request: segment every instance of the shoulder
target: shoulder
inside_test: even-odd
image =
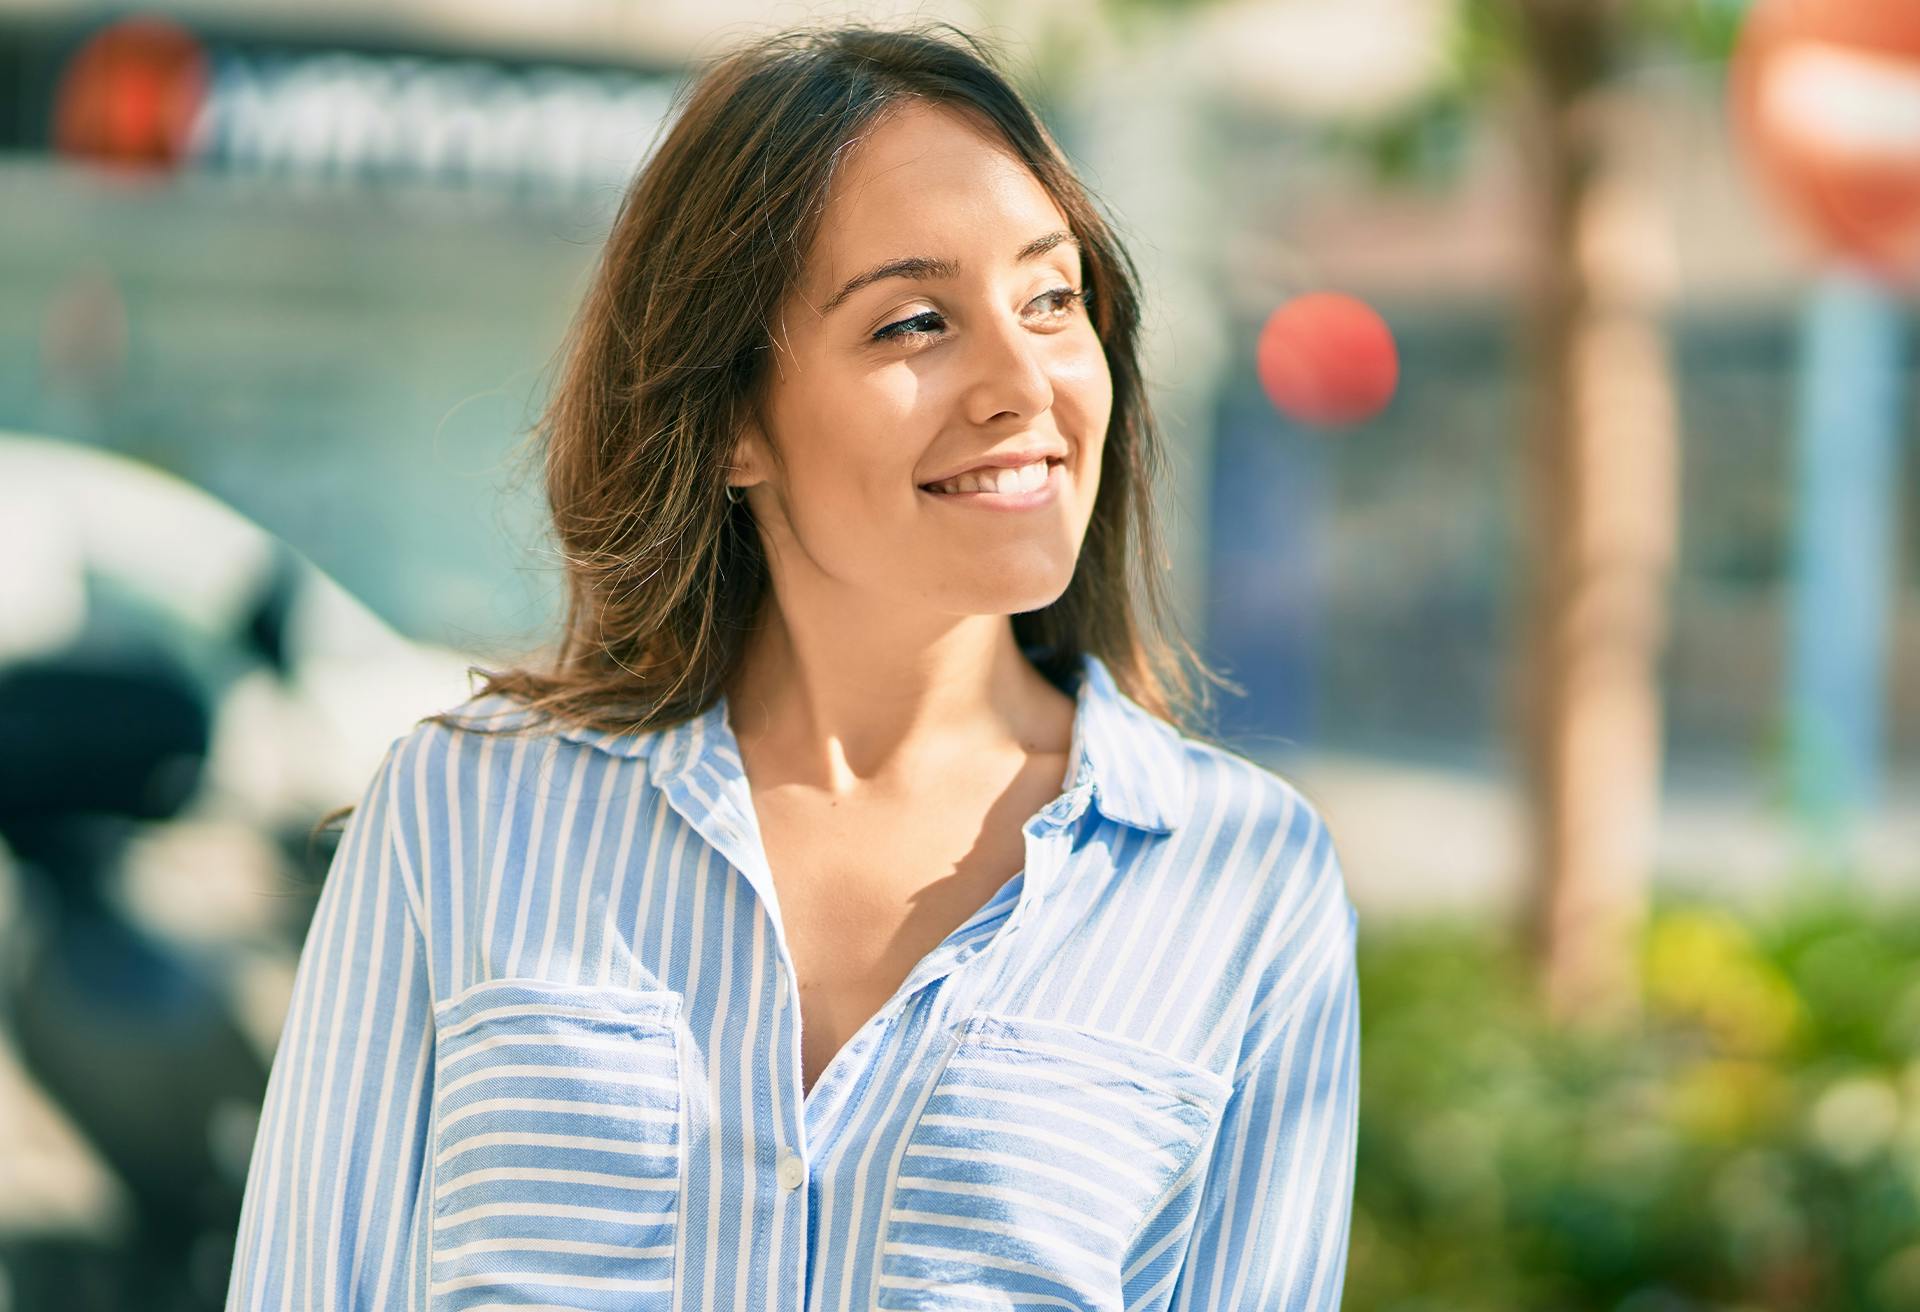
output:
[[[473,695],[453,705],[422,715],[411,728],[392,741],[384,766],[396,815],[404,827],[417,833],[442,824],[441,813],[455,808],[469,813],[482,798],[496,806],[512,792],[534,789],[553,776],[557,757],[582,753],[595,757],[598,736],[530,710],[524,702],[502,693]]]
[[[411,732],[412,736],[431,738],[441,734],[450,739],[462,734],[489,733],[500,731],[529,731],[537,734],[544,731],[540,719],[522,702],[504,693],[475,694],[454,705],[442,708],[420,718]]]
[[[1187,739],[1190,771],[1196,785],[1190,824],[1210,854],[1220,854],[1219,863],[1243,904],[1253,910],[1241,920],[1243,938],[1234,956],[1247,966],[1243,1042],[1232,1075],[1237,1084],[1268,1054],[1283,1051],[1275,1044],[1302,1017],[1314,1017],[1317,1029],[1342,1019],[1357,994],[1358,919],[1332,830],[1322,810],[1295,781],[1225,747]]]
[[[1184,827],[1201,866],[1233,884],[1255,912],[1253,918],[1270,938],[1281,938],[1292,928],[1312,934],[1338,922],[1350,931],[1355,914],[1334,834],[1322,810],[1294,780],[1227,747],[1182,735],[1191,804]]]
[[[471,696],[455,704],[425,712],[409,728],[394,739],[386,753],[384,769],[393,783],[443,762],[449,754],[463,751],[485,740],[511,734],[517,736],[538,736],[541,732],[525,706],[504,695]]]
[[[1322,809],[1294,779],[1223,745],[1182,733],[1180,738],[1190,804],[1178,834],[1174,858],[1182,885],[1179,901],[1207,921],[1222,1013],[1237,1017],[1241,1045],[1231,1070],[1236,1083],[1245,1077],[1300,1016],[1338,1006],[1355,977],[1357,919],[1333,832]]]
[[[530,710],[526,703],[505,693],[475,694],[458,703],[421,716],[409,731],[394,742],[394,756],[407,759],[429,758],[450,753],[466,753],[490,743],[503,746],[524,746],[529,749],[557,748],[566,744],[595,745],[608,735],[576,727]]]

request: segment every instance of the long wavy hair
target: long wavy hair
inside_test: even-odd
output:
[[[751,39],[707,63],[676,95],[676,113],[623,197],[590,284],[559,351],[560,376],[532,430],[565,577],[566,611],[558,643],[545,659],[503,670],[468,667],[485,681],[473,695],[506,694],[533,712],[504,729],[469,723],[450,710],[422,719],[476,732],[517,732],[552,721],[632,733],[662,727],[702,713],[728,685],[771,584],[762,542],[747,505],[726,496],[726,475],[744,419],[759,413],[771,366],[777,310],[800,277],[838,165],[892,109],[912,100],[956,109],[999,135],[1061,208],[1082,248],[1090,313],[1112,377],[1113,401],[1095,506],[1071,583],[1052,605],[1012,616],[1017,643],[1056,685],[1090,652],[1104,660],[1121,689],[1148,710],[1197,737],[1211,700],[1181,662],[1225,685],[1174,629],[1152,496],[1167,462],[1138,359],[1141,307],[1136,267],[1035,112],[996,67],[997,56],[978,37],[936,20],[898,29],[859,25],[802,28]]]

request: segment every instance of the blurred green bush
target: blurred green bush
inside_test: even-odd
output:
[[[1526,964],[1501,926],[1428,923],[1361,933],[1363,1055],[1358,1172],[1345,1305],[1349,1312],[1746,1312],[1803,1309],[1866,1312],[1920,1309],[1920,909],[1829,896],[1761,914],[1669,900],[1656,906],[1642,940],[1644,1016],[1612,1037],[1557,1032],[1534,1007]]]

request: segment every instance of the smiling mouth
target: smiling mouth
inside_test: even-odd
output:
[[[989,495],[1012,496],[1020,495],[1020,491],[998,492],[994,489],[971,489],[948,491],[941,490],[941,483],[929,483],[918,485],[921,490],[932,495],[945,496]],[[1042,489],[1051,481],[1056,468],[1064,465],[1064,458],[1046,457],[1044,462],[1046,467],[1046,481],[1040,485]],[[942,483],[950,483],[966,475],[955,475],[954,479],[942,480]]]

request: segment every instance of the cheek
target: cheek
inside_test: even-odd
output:
[[[1113,396],[1111,375],[1098,339],[1088,332],[1085,346],[1064,358],[1054,373],[1055,403],[1061,430],[1077,450],[1077,482],[1089,504],[1098,481],[1101,457],[1111,419]]]
[[[876,549],[874,540],[898,533],[907,516],[917,509],[911,452],[915,449],[913,411],[884,389],[851,386],[832,406],[810,410],[804,426],[788,429],[787,468],[791,522],[810,550],[824,557],[837,557],[847,550],[870,556]]]
[[[797,518],[815,533],[841,538],[861,538],[876,529],[890,512],[887,503],[901,499],[901,484],[911,490],[910,475],[888,456],[850,450],[847,443],[834,443],[830,453],[825,445],[803,465],[790,465],[790,480]]]
[[[1090,331],[1057,361],[1053,373],[1057,407],[1070,413],[1083,425],[1082,434],[1090,440],[1097,438],[1104,430],[1105,421],[1111,410],[1113,393],[1111,375],[1099,340]]]
[[[911,488],[908,434],[914,430],[915,392],[910,374],[841,371],[830,376],[826,370],[814,370],[804,391],[793,389],[779,415],[784,461],[794,498],[806,505],[844,508],[874,499],[904,482]]]

